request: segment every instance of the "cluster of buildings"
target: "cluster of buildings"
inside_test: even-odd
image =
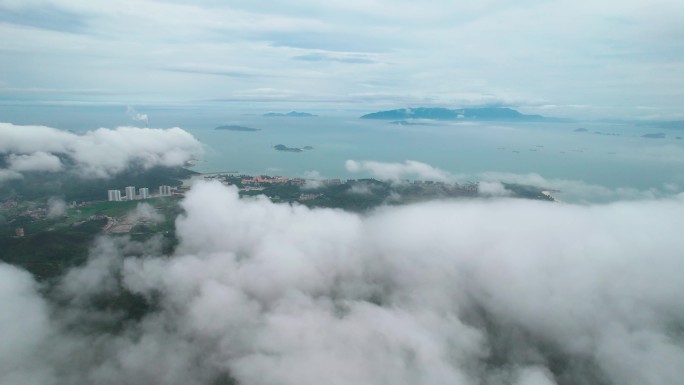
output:
[[[136,186],[127,186],[124,190],[125,195],[122,196],[121,190],[108,190],[108,201],[123,201],[140,200],[149,198],[153,197],[150,193],[148,188],[141,188],[136,192]],[[171,196],[173,193],[173,189],[171,186],[163,185],[159,187],[159,194],[154,196]]]
[[[240,181],[244,185],[263,184],[278,183],[286,183],[290,181],[290,179],[286,177],[270,177],[254,176],[252,177],[245,177]]]

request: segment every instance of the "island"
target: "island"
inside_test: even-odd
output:
[[[273,147],[275,150],[285,152],[295,152],[300,153],[298,152],[303,152],[304,150],[300,148],[290,147],[288,147],[282,144],[278,144]]]
[[[575,132],[587,132],[589,131],[585,128],[578,128],[573,131]]]
[[[603,132],[599,131],[594,131],[594,134],[598,135],[611,136],[619,136],[622,134],[616,133]]]
[[[313,114],[302,112],[292,111],[288,113],[280,113],[272,112],[266,113],[261,116],[265,117],[294,117],[301,118],[310,117],[314,117],[318,116]]]
[[[650,134],[645,134],[640,137],[644,138],[657,139],[661,139],[665,138],[666,135],[663,133],[648,133]]]
[[[422,107],[418,108],[407,108],[383,111],[367,114],[360,117],[362,119],[372,119],[401,121],[407,119],[457,120],[484,121],[561,121],[561,119],[544,117],[540,115],[527,115],[510,108],[496,107],[470,108],[453,109],[443,108],[429,108]]]
[[[260,129],[242,126],[236,125],[222,125],[224,126],[219,126],[214,129],[217,130],[223,130],[234,131],[249,132],[260,131]]]

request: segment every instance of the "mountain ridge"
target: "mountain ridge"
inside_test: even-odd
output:
[[[415,119],[452,120],[499,120],[534,121],[555,120],[554,118],[550,118],[539,115],[529,115],[523,114],[514,109],[503,107],[462,108],[458,109],[417,107],[419,108],[408,108],[380,111],[364,115],[359,118],[364,119],[392,120]]]

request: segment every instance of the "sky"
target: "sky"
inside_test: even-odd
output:
[[[347,0],[279,2],[271,1],[180,1],[125,0],[116,2],[60,0],[0,0],[0,104],[224,105],[238,109],[244,106],[262,106],[265,110],[289,107],[310,110],[368,111],[413,106],[507,106],[551,116],[599,118],[684,119],[684,49],[684,3],[678,0],[574,1],[461,1]]]

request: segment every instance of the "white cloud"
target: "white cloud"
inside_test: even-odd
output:
[[[48,201],[48,214],[47,214],[49,218],[54,218],[63,216],[66,212],[67,206],[64,200],[56,197],[51,197]]]
[[[149,222],[154,223],[158,223],[163,221],[164,217],[157,209],[148,203],[139,203],[133,211],[127,215],[127,220],[131,223],[135,223],[139,221]]]
[[[47,303],[37,295],[38,286],[29,274],[19,269],[0,262],[0,300],[3,304],[4,310],[0,316],[0,327],[7,335],[3,338],[4,342],[0,346],[0,378],[3,383],[14,383],[39,384],[45,376],[51,374],[51,369],[41,365],[36,367],[31,362],[36,353],[50,336],[50,331],[49,309]]]
[[[408,160],[402,163],[392,163],[372,161],[363,161],[347,160],[345,164],[347,171],[355,173],[362,172],[370,173],[372,176],[381,180],[396,182],[409,178],[414,178],[426,180],[446,182],[456,180],[455,176],[447,172],[424,163],[416,161]]]
[[[677,383],[684,375],[684,351],[677,331],[684,322],[684,283],[681,279],[684,217],[684,197],[596,206],[557,205],[525,200],[492,200],[427,203],[382,209],[366,217],[335,210],[274,204],[265,198],[239,200],[237,190],[217,183],[197,183],[182,202],[185,215],[176,220],[180,244],[174,256],[159,256],[159,245],[143,245],[121,238],[99,241],[87,266],[72,270],[63,281],[59,295],[61,304],[48,319],[47,304],[25,273],[0,265],[0,295],[10,309],[23,305],[0,318],[2,329],[18,331],[0,350],[9,364],[0,374],[0,380],[26,383],[45,373],[36,383],[212,383],[221,374],[243,384],[395,383],[400,384],[554,384],[601,383],[612,384]],[[119,333],[94,333],[92,328],[117,318],[117,314],[89,307],[91,298],[116,291],[120,285],[155,302],[149,313],[140,321],[130,320]]]
[[[348,193],[352,194],[361,195],[371,195],[373,192],[373,190],[369,184],[363,183],[355,183],[349,188]]]
[[[189,133],[179,128],[159,129],[120,127],[113,129],[100,128],[80,135],[44,126],[22,126],[5,123],[0,123],[0,136],[4,137],[0,145],[0,154],[9,154],[10,169],[16,171],[59,171],[63,166],[57,155],[65,156],[72,162],[76,172],[88,177],[107,177],[123,171],[130,166],[135,165],[145,168],[157,166],[180,166],[190,159],[202,152],[201,144]]]
[[[149,121],[148,116],[147,114],[138,113],[133,107],[129,106],[127,106],[127,113],[131,119],[135,121],[144,122],[146,126],[149,125]]]
[[[488,182],[484,181],[478,183],[478,192],[480,195],[487,196],[499,197],[504,196],[509,196],[513,193],[511,191],[507,190],[503,184],[499,182]]]
[[[18,172],[11,170],[4,169],[0,169],[0,183],[6,181],[15,179],[19,179],[23,178],[22,174]]]
[[[9,154],[9,169],[19,172],[36,171],[58,172],[62,170],[62,165],[61,160],[56,156],[42,151],[38,151],[34,153],[25,155],[21,155]]]
[[[323,186],[322,175],[317,171],[313,170],[311,171],[306,171],[303,176],[306,181],[302,188],[311,190],[312,189],[318,189]]]

